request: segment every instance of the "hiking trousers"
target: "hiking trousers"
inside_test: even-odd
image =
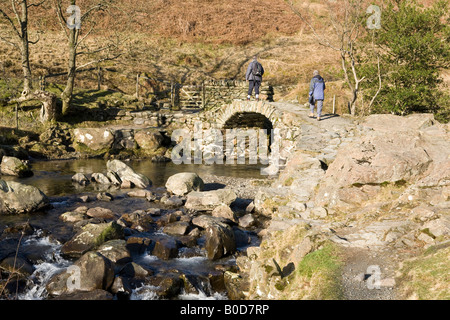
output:
[[[252,96],[253,89],[255,90],[255,94],[258,95],[259,95],[260,91],[261,81],[255,80],[249,80],[249,85],[248,96]]]
[[[317,105],[317,117],[321,117],[323,106],[323,100],[315,100],[315,102]],[[315,105],[314,104],[310,104],[311,115],[312,114],[314,114]]]

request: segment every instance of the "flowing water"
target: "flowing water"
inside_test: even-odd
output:
[[[27,221],[32,225],[35,231],[32,235],[25,236],[20,242],[20,252],[28,252],[33,251],[37,257],[33,262],[34,271],[27,281],[25,289],[17,295],[18,299],[34,300],[47,299],[45,287],[52,276],[70,266],[74,262],[64,259],[60,254],[61,246],[75,234],[71,224],[60,221],[59,216],[63,213],[84,205],[91,207],[99,206],[109,208],[115,212],[121,214],[159,206],[144,199],[128,197],[121,189],[106,189],[93,184],[83,187],[72,182],[71,177],[78,172],[89,174],[106,171],[106,161],[94,159],[87,160],[53,161],[33,162],[32,167],[35,176],[21,180],[11,177],[1,177],[6,180],[14,180],[37,187],[49,197],[53,208],[44,212],[30,215],[10,216],[0,216],[0,234],[8,227]],[[150,189],[156,193],[164,191],[164,184],[171,175],[181,172],[197,172],[200,176],[209,175],[245,178],[262,178],[259,167],[247,165],[218,165],[214,166],[192,165],[175,165],[171,163],[153,163],[149,161],[130,161],[128,164],[137,172],[144,174],[154,183]],[[205,258],[205,252],[197,248],[199,254],[195,256],[188,255],[184,256],[182,248],[178,258],[164,261],[146,253],[133,260],[138,263],[151,269],[156,273],[175,269],[184,274],[203,276],[215,268],[215,264],[232,265],[236,262],[233,257],[226,258],[214,263]],[[225,299],[227,294],[214,292],[205,287],[200,287],[197,294],[181,293],[178,299]],[[158,299],[153,286],[145,286],[134,289],[129,298],[135,300]],[[86,204],[80,203],[80,196],[87,195],[94,197],[100,191],[107,191],[114,195],[114,202],[95,202]],[[163,236],[161,230],[157,230],[148,236],[154,237]],[[256,235],[248,233],[252,240],[252,245],[258,242]]]

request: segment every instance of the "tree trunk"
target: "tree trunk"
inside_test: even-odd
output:
[[[21,20],[20,24],[21,30],[21,38],[20,49],[21,53],[22,67],[24,78],[24,82],[23,87],[25,95],[30,92],[33,88],[32,81],[32,77],[30,64],[29,57],[29,51],[28,28],[28,6],[27,1],[22,1],[21,6]]]
[[[62,114],[65,116],[70,108],[70,105],[72,100],[75,80],[76,72],[76,58],[77,54],[76,50],[76,46],[78,35],[78,29],[74,29],[70,30],[69,41],[68,73],[68,76],[65,89],[61,95],[62,103],[63,103],[62,110]]]
[[[21,98],[11,100],[9,103],[19,103],[27,101],[36,100],[41,101],[42,105],[40,116],[40,121],[45,122],[55,121],[59,118],[60,113],[57,107],[57,96],[53,93],[45,91],[37,90],[35,92],[29,93],[20,97]]]
[[[42,122],[46,122],[57,121],[59,117],[60,113],[60,110],[58,110],[57,105],[57,98],[55,94],[49,92],[43,91],[36,91],[35,94],[38,94],[39,98],[43,105],[40,114],[40,118]]]

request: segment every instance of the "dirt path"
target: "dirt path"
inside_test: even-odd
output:
[[[342,250],[344,253],[344,266],[342,274],[342,283],[344,295],[344,299],[349,300],[391,300],[396,299],[395,283],[394,278],[396,263],[389,258],[388,252],[384,252],[366,249],[346,247]],[[376,281],[378,270],[379,272],[379,282]]]

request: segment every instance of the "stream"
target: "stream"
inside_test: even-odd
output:
[[[81,206],[107,208],[120,215],[150,208],[160,208],[163,215],[172,212],[157,202],[150,202],[145,199],[129,197],[125,194],[131,190],[112,189],[94,184],[81,186],[71,181],[71,177],[78,172],[88,175],[97,172],[106,172],[106,161],[98,159],[86,160],[40,161],[31,163],[34,176],[24,179],[2,176],[1,179],[17,181],[21,183],[36,186],[49,197],[52,207],[47,211],[30,215],[0,216],[0,232],[2,236],[0,246],[0,256],[3,245],[8,244],[8,236],[2,235],[6,229],[27,222],[34,228],[32,234],[26,234],[20,241],[19,253],[24,253],[33,266],[33,272],[17,291],[16,297],[20,300],[44,300],[49,298],[45,286],[54,275],[72,265],[74,261],[68,260],[61,256],[61,246],[74,235],[73,224],[62,221],[59,217],[65,212],[72,211]],[[247,165],[176,165],[172,163],[155,163],[145,160],[127,162],[135,171],[145,175],[152,181],[151,191],[160,196],[166,191],[164,185],[169,177],[180,172],[196,172],[201,177],[210,175],[228,177],[255,179],[262,179],[259,166]],[[163,261],[147,252],[133,257],[133,261],[153,271],[156,275],[175,270],[181,274],[204,279],[209,272],[228,266],[235,266],[235,258],[231,256],[214,261],[209,260],[202,245],[205,236],[198,238],[198,245],[193,248],[181,248],[177,258]],[[175,299],[227,299],[226,292],[214,292],[209,285],[200,281],[194,293],[182,291]],[[159,299],[154,287],[145,284],[134,289],[127,299],[136,300]],[[79,197],[87,195],[94,199],[98,192],[107,192],[114,196],[114,201],[95,201],[83,204]],[[249,245],[259,245],[259,239],[252,231],[245,231],[252,243],[237,248],[238,253]],[[151,238],[166,237],[161,228],[156,228],[144,235]],[[113,299],[121,299],[116,294]]]

